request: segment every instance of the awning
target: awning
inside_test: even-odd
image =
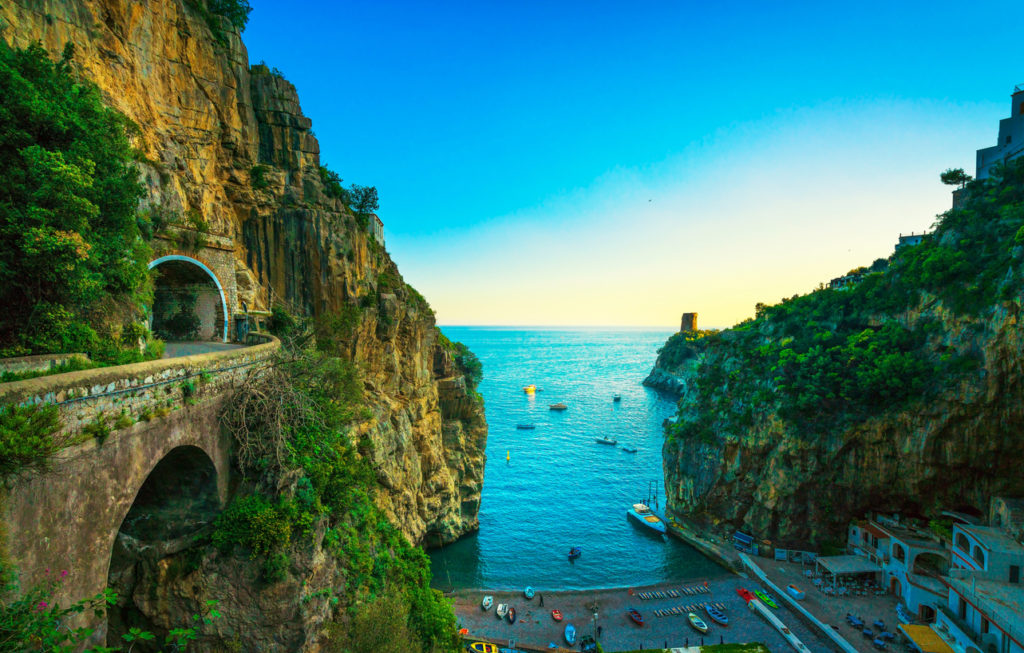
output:
[[[863,557],[855,555],[842,555],[838,556],[819,556],[816,560],[817,564],[830,573],[837,576],[846,575],[877,573],[882,571],[879,565]]]
[[[939,636],[930,626],[924,625],[917,625],[899,624],[899,628],[911,641],[918,651],[922,653],[955,653],[951,647],[944,641]]]
[[[747,546],[751,546],[753,544],[754,538],[751,536],[743,533],[739,531],[736,531],[733,536],[733,539]]]

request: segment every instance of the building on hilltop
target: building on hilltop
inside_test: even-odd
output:
[[[376,213],[369,215],[369,231],[377,242],[383,247],[385,243],[384,236],[383,223]]]
[[[1008,162],[1024,155],[1024,84],[1016,86],[1011,97],[1011,117],[1000,120],[997,144],[977,151],[976,168],[976,179],[986,179],[990,174],[991,168],[996,164]]]
[[[901,234],[899,235],[897,244],[895,246],[895,250],[898,251],[905,247],[911,247],[920,244],[928,234],[924,232],[918,234],[912,233],[907,235]]]
[[[697,331],[697,319],[698,315],[696,312],[682,313],[680,332]]]
[[[858,273],[854,273],[852,274],[848,274],[842,277],[834,278],[829,281],[828,288],[835,290],[842,290],[850,288],[854,286],[862,280],[864,274]]]

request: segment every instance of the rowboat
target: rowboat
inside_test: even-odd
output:
[[[778,606],[775,602],[767,593],[762,590],[756,590],[754,593],[756,597],[760,599],[765,604],[772,608],[778,608]]]
[[[643,616],[634,608],[629,608],[627,610],[629,618],[637,624],[642,626],[644,622]]]
[[[748,603],[756,598],[751,592],[744,588],[737,588],[736,591],[737,593],[744,601]]]
[[[570,645],[574,645],[576,640],[576,629],[571,623],[567,623],[564,629],[564,638],[566,642]]]
[[[536,428],[535,425],[531,424],[517,424],[516,428],[519,430],[532,430]]]
[[[578,546],[574,546],[570,551],[568,555],[569,560],[573,560],[580,557],[582,554],[582,549]]]
[[[624,446],[620,448],[625,452],[628,453],[637,453],[637,448],[633,447],[628,447]]]
[[[787,585],[786,590],[791,596],[797,600],[803,600],[806,594],[798,588],[792,584]]]
[[[510,607],[506,604],[502,603],[498,605],[496,611],[496,616],[499,620],[505,617]]]
[[[467,650],[473,653],[499,653],[499,649],[495,644],[484,642],[472,642],[467,648]]]
[[[490,595],[485,595],[482,600],[481,605],[481,610],[488,611],[492,607],[493,603],[493,597]]]
[[[723,611],[706,603],[705,610],[712,621],[714,621],[721,625],[728,625],[728,617]]]
[[[550,410],[555,411],[563,411],[567,409],[567,404],[560,402],[559,403],[551,404],[549,407]]]
[[[708,633],[708,626],[696,613],[691,612],[687,614],[687,618],[691,626],[700,633]]]
[[[508,609],[507,616],[508,622],[511,624],[515,623],[516,617],[516,611],[514,607],[510,606]]]
[[[627,512],[627,517],[632,519],[641,525],[646,527],[660,534],[665,534],[667,529],[663,521],[652,513],[650,509],[646,504],[640,503],[635,503]]]
[[[561,612],[557,609],[553,609],[551,612],[552,618],[557,622],[558,622],[562,621],[563,617]]]
[[[535,590],[531,586],[527,586],[524,590],[524,594],[525,598],[529,599],[533,598],[535,594]]]
[[[595,441],[600,444],[611,445],[617,445],[617,440],[609,438],[608,436],[605,436],[601,438],[595,438]]]

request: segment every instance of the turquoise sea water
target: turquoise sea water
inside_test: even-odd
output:
[[[484,364],[484,380],[479,388],[485,399],[489,432],[479,532],[431,553],[435,587],[515,589],[530,585],[542,590],[596,588],[648,584],[670,579],[723,575],[723,569],[678,540],[654,536],[626,519],[625,512],[632,503],[646,498],[650,481],[658,481],[658,504],[664,508],[661,456],[662,422],[675,411],[671,399],[641,385],[670,332],[639,330],[549,330],[501,328],[444,327],[445,335],[468,345]],[[596,443],[593,438],[607,435],[620,441],[618,448]],[[573,545],[582,546],[583,556],[571,564],[566,556]],[[541,388],[534,397],[525,394],[521,389],[532,382]],[[549,404],[564,402],[570,407],[562,413],[549,411]],[[518,423],[536,424],[536,430],[516,430]],[[638,448],[635,455],[622,450],[621,445]],[[621,394],[621,402],[612,402],[613,394]]]

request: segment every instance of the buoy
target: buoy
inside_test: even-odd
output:
[[[506,458],[507,463],[511,464],[510,463],[510,451],[507,451]]]

